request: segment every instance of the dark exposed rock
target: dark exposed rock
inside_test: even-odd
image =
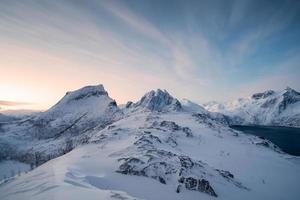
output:
[[[169,130],[173,132],[176,131],[183,131],[186,135],[188,137],[192,137],[193,135],[191,129],[187,127],[182,127],[175,123],[176,122],[170,121],[163,121],[158,125],[161,127],[167,128]],[[153,125],[154,126],[156,126],[155,122]]]
[[[145,173],[138,167],[144,164],[144,162],[137,158],[131,157],[129,158],[124,158],[120,160],[125,160],[125,162],[119,166],[119,170],[116,171],[119,173],[131,175],[145,176]]]
[[[133,102],[132,101],[128,101],[125,106],[125,108],[130,108],[133,104]]]
[[[207,125],[207,126],[211,128],[215,128],[215,125],[216,123],[222,125],[228,126],[231,122],[229,117],[219,113],[213,113],[215,114],[207,113],[199,113],[191,115],[196,118],[196,121],[202,124],[203,123]]]
[[[110,130],[116,127],[115,125],[111,125],[106,128],[109,130]]]
[[[289,88],[286,88],[284,93],[283,95],[283,99],[280,103],[279,106],[279,113],[280,113],[286,109],[288,105],[293,104],[300,101],[300,93],[288,87]]]
[[[222,170],[217,169],[217,170],[224,178],[228,178],[233,179],[234,177],[234,175],[228,171]]]
[[[135,142],[133,143],[136,145],[140,145],[138,144],[145,145],[151,145],[155,143],[161,143],[161,141],[158,137],[151,134],[145,134],[147,135],[143,135]]]
[[[160,183],[165,184],[166,184],[166,182],[163,178],[159,176],[158,178],[160,182]]]
[[[182,130],[186,135],[188,137],[192,137],[193,135],[191,129],[187,127],[183,127]]]
[[[178,185],[176,191],[178,193],[180,193],[182,185]]]
[[[266,138],[262,136],[258,136],[260,139],[265,140]]]
[[[178,156],[178,158],[180,161],[182,167],[185,168],[189,169],[193,167],[194,165],[193,161],[188,157],[186,156]]]
[[[184,184],[185,188],[189,190],[193,190],[203,192],[215,197],[217,197],[217,195],[214,190],[211,186],[209,182],[210,181],[208,181],[204,179],[199,179],[191,177],[186,177],[188,178],[183,177],[179,177],[181,178],[177,181],[180,183]],[[180,193],[180,186],[178,186],[176,192]]]
[[[179,131],[180,130],[180,126],[175,123],[176,122],[168,121],[162,121],[160,124],[161,127],[166,127],[173,131]]]
[[[198,180],[194,178],[190,177],[186,178],[185,179],[185,187],[190,190],[197,190],[197,186]]]
[[[108,105],[108,107],[117,107],[117,104],[115,100],[111,101]]]
[[[212,196],[217,197],[217,195],[214,190],[210,185],[209,181],[205,180],[206,179],[202,179],[200,180],[199,178],[198,183],[198,191],[204,192],[211,195]]]
[[[262,93],[256,93],[252,95],[252,99],[256,99],[256,100],[268,97],[276,93],[272,90],[267,90],[269,91],[266,91]]]

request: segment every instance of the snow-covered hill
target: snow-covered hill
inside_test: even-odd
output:
[[[287,126],[300,127],[300,93],[288,87],[285,90],[277,92],[270,90],[261,93],[257,93],[248,98],[240,98],[234,101],[223,103],[214,102],[210,102],[204,105],[206,109],[212,112],[218,112],[230,117],[229,118],[231,124],[238,125],[270,125]]]
[[[300,162],[299,158],[282,153],[280,149],[270,142],[261,138],[243,134],[229,128],[226,118],[223,114],[210,113],[194,103],[186,100],[180,102],[166,91],[160,90],[150,92],[145,95],[136,103],[129,103],[122,109],[117,108],[113,100],[109,98],[107,94],[102,87],[96,86],[82,89],[68,94],[56,105],[48,111],[33,119],[18,124],[6,125],[2,127],[0,142],[5,141],[11,145],[25,145],[20,140],[4,140],[7,138],[30,135],[31,141],[27,141],[26,146],[36,152],[41,152],[33,159],[41,159],[41,155],[49,155],[68,144],[63,142],[67,138],[72,140],[72,147],[63,153],[67,154],[51,160],[25,174],[8,180],[0,185],[0,199],[8,200],[29,199],[127,199],[231,199],[299,199]],[[34,127],[34,122],[42,119],[47,121],[55,131],[49,134],[49,128],[45,127],[45,133],[31,135],[31,131],[38,133]],[[76,129],[71,128],[58,135],[55,126],[64,126],[64,122],[72,125],[75,119]],[[21,148],[18,153],[28,152],[26,148]],[[20,159],[9,154],[5,159],[11,158]],[[38,151],[41,146],[45,147],[45,151]],[[30,128],[27,133],[17,131],[26,130]],[[81,115],[85,116],[76,121]],[[84,122],[83,119],[94,123]]]

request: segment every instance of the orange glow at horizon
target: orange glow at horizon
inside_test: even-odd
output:
[[[76,63],[63,58],[63,55],[58,56],[40,52],[27,48],[16,46],[8,45],[0,49],[0,101],[26,102],[26,105],[10,106],[0,106],[3,109],[23,109],[46,110],[52,106],[64,96],[67,91],[75,90],[87,85],[103,84],[105,88],[108,92],[111,98],[115,99],[120,104],[125,103],[129,100],[137,100],[148,88],[143,88],[137,85],[135,91],[129,91],[126,87],[133,86],[133,82],[143,80],[151,83],[155,83],[155,78],[136,75],[126,75],[133,76],[131,82],[128,81],[122,72],[118,72],[111,70],[109,66],[102,68],[88,64]]]

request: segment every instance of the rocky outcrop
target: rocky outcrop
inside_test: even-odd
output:
[[[212,196],[218,197],[213,188],[207,180],[200,176],[205,174],[202,163],[198,161],[194,161],[190,158],[186,156],[174,154],[173,153],[160,150],[149,150],[145,155],[140,158],[132,157],[118,159],[122,163],[119,168],[116,172],[128,175],[132,175],[148,177],[152,178],[158,181],[163,184],[167,184],[171,180],[178,176],[178,187],[176,192],[180,192],[182,188],[189,190],[193,190],[206,193]],[[188,175],[198,176],[191,171],[193,171],[199,171],[198,178],[194,178]]]
[[[180,177],[180,178],[178,181],[178,182],[183,184],[187,190],[193,190],[206,193],[212,196],[216,197],[218,196],[213,189],[208,181],[204,179],[198,179],[191,177]],[[182,187],[182,185],[178,185],[176,192],[179,193]]]
[[[125,155],[117,160],[120,162],[119,168],[115,171],[117,172],[126,175],[142,176],[154,179],[163,184],[168,184],[177,179],[177,187],[176,192],[180,192],[184,189],[202,192],[214,197],[217,197],[217,193],[214,188],[214,184],[210,180],[216,177],[222,177],[227,182],[231,183],[236,186],[245,189],[240,183],[236,181],[230,172],[223,170],[217,170],[212,168],[205,163],[199,160],[195,160],[184,154],[178,154],[176,149],[177,147],[177,141],[182,137],[189,139],[193,138],[192,131],[187,127],[183,127],[171,121],[160,120],[154,117],[148,119],[151,119],[155,121],[147,127],[141,128],[137,138],[136,136],[132,146],[125,148],[128,150],[117,156]],[[169,150],[162,149],[161,146],[166,146],[166,144],[170,146]]]
[[[257,93],[253,94],[251,98],[253,99],[257,99],[255,100],[259,99],[266,98],[276,93],[274,92],[276,91],[270,90],[260,93]]]
[[[165,128],[166,128],[170,131],[174,132],[177,131],[181,131],[188,137],[192,137],[193,135],[191,129],[188,127],[182,127],[175,123],[176,122],[168,121],[164,121],[160,122],[159,126]],[[152,124],[155,126],[156,124],[157,123]]]

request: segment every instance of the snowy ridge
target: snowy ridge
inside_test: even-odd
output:
[[[230,128],[225,115],[208,112],[193,102],[186,100],[180,102],[165,91],[159,90],[150,92],[145,95],[137,103],[130,103],[120,110],[104,89],[97,86],[68,94],[57,104],[49,110],[37,117],[20,123],[1,126],[0,145],[4,143],[1,160],[13,159],[30,164],[33,162],[38,167],[27,173],[9,180],[5,183],[0,184],[0,198],[5,200],[32,199],[146,199],[154,200],[163,199],[182,200],[205,199],[298,199],[300,195],[298,188],[300,177],[300,158],[285,154],[276,146],[267,140],[257,137],[243,134]],[[65,122],[74,124],[73,120],[84,113],[88,113],[77,121],[75,125],[60,134],[48,134],[49,128],[43,125],[38,133],[45,131],[48,137],[35,137],[32,131],[36,131],[35,119],[47,119],[52,128],[63,126]],[[18,157],[12,148],[17,148]],[[27,160],[19,160],[25,156]],[[94,123],[88,123],[91,119]]]
[[[245,125],[272,125],[287,126],[300,127],[300,93],[288,87],[285,90],[277,92],[270,90],[261,93],[257,93],[248,98],[240,98],[234,101],[223,103],[214,102],[210,102],[204,105],[206,109],[212,112],[218,112],[224,114],[230,118],[231,124],[238,125],[242,124]]]

